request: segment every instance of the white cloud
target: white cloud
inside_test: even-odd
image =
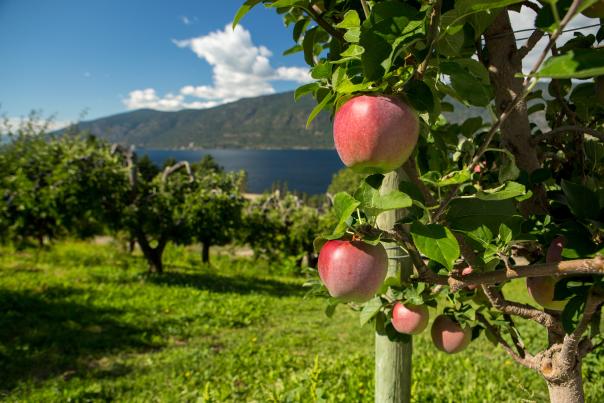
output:
[[[181,16],[180,18],[181,22],[185,25],[190,25],[195,24],[198,20],[199,19],[195,16],[191,17],[185,16]]]
[[[525,29],[530,29],[534,28],[534,24],[536,13],[527,7],[522,7],[521,13],[511,12],[510,15],[511,21],[514,31]],[[548,37],[544,36],[527,56],[523,59],[523,69],[524,73],[528,73],[534,65],[547,43]],[[597,24],[600,20],[596,19],[591,19],[579,14],[570,21],[565,30]],[[561,35],[556,42],[560,46],[570,39],[574,37],[574,32],[580,32],[585,35],[592,34],[596,34],[598,27],[584,28],[576,31],[566,32]],[[533,31],[520,32],[516,34],[516,38],[528,38]],[[523,46],[526,42],[526,40],[516,42],[519,47]]]
[[[31,127],[31,131],[36,132],[44,131],[46,132],[50,132],[64,128],[74,123],[72,121],[62,120],[57,120],[52,117],[45,118],[40,114],[37,113],[31,117],[14,117],[0,116],[0,133],[16,132],[20,129],[30,133],[29,127]]]
[[[176,46],[192,50],[199,58],[205,60],[213,69],[213,83],[209,85],[187,85],[181,88],[178,95],[170,94],[159,97],[153,88],[131,91],[129,97],[123,101],[128,109],[149,108],[164,110],[176,110],[186,108],[206,108],[243,98],[275,93],[271,81],[290,81],[301,83],[310,81],[308,69],[299,67],[272,67],[269,60],[273,53],[264,46],[257,46],[253,43],[250,32],[239,25],[233,30],[230,23],[223,29],[201,36],[184,40],[173,40]],[[187,98],[197,98],[187,102]]]

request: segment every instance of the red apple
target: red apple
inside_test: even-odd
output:
[[[335,146],[338,153],[344,164],[361,173],[383,173],[391,171],[401,166],[410,156],[418,140],[419,128],[419,123],[416,113],[406,104],[396,97],[381,95],[362,95],[349,100],[336,112],[333,129]]]
[[[405,305],[402,303],[398,302],[393,306],[392,317],[392,326],[400,333],[415,335],[421,333],[427,326],[429,319],[429,311],[425,305],[420,305],[418,306],[409,304]]]
[[[467,266],[469,267],[464,268],[461,273],[462,275],[463,276],[468,275],[473,272],[473,268],[471,266]],[[466,287],[470,290],[474,290],[479,286],[477,285],[469,285]]]
[[[318,267],[320,278],[327,288],[331,296],[345,301],[362,302],[369,300],[378,290],[382,284],[387,274],[388,257],[384,247],[380,244],[374,246],[361,241],[331,240],[323,245],[319,254]]]
[[[554,301],[554,292],[557,279],[555,276],[546,276],[544,277],[528,277],[526,280],[527,289],[530,296],[539,304],[545,308],[552,310],[560,311],[564,309],[567,301]],[[562,253],[565,243],[565,237],[556,237],[551,243],[546,254],[546,262],[549,263],[558,262],[562,260]]]
[[[451,317],[444,315],[440,315],[435,319],[431,329],[431,334],[433,342],[438,349],[444,352],[451,354],[459,352],[465,349],[470,344],[472,332],[470,327],[464,328]]]

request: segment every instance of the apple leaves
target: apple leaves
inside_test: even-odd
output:
[[[419,251],[431,259],[445,266],[448,270],[452,269],[455,262],[460,255],[460,250],[459,245],[455,237],[449,229],[439,224],[433,224],[425,225],[418,222],[414,222],[411,227],[411,233],[414,241]]]

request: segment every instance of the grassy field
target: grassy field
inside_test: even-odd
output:
[[[114,245],[97,245],[81,242],[64,242],[46,251],[2,249],[0,259],[0,400],[42,402],[65,401],[175,402],[186,401],[219,402],[318,401],[369,402],[373,400],[373,337],[371,329],[359,327],[357,314],[340,306],[331,320],[324,315],[325,300],[317,298],[304,299],[303,278],[279,274],[282,270],[248,259],[214,255],[212,266],[200,266],[197,251],[172,247],[167,252],[167,273],[161,276],[147,275],[141,258],[123,253]],[[543,401],[548,397],[545,385],[537,375],[513,363],[500,348],[495,348],[482,336],[463,352],[450,357],[434,349],[426,332],[415,339],[413,370],[413,399],[418,402]],[[604,394],[604,358],[592,357],[584,367],[588,401],[603,401]],[[522,330],[533,347],[541,346],[544,342],[539,330],[524,323]],[[525,298],[521,284],[513,284],[510,291],[518,298]]]

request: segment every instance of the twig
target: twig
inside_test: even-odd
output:
[[[369,18],[370,12],[369,6],[368,5],[366,1],[367,0],[360,0],[364,13],[366,18]]]
[[[602,133],[597,130],[585,127],[579,126],[561,126],[550,131],[533,136],[533,140],[535,144],[537,144],[557,134],[567,132],[571,132],[586,133],[590,135],[599,139],[599,140],[604,142],[604,133]]]
[[[477,313],[476,317],[479,318],[478,319],[495,338],[500,346],[517,362],[525,367],[533,369],[537,369],[538,367],[534,357],[525,350],[522,350],[521,354],[516,353],[503,338],[497,329],[489,323],[483,315]]]
[[[303,8],[318,24],[320,26],[333,37],[337,38],[339,41],[343,40],[343,34],[335,28],[322,17],[322,14],[319,14],[315,9],[311,7],[312,8]]]
[[[564,335],[564,331],[559,321],[550,314],[535,308],[529,305],[506,300],[501,291],[492,286],[482,285],[482,290],[493,307],[505,314],[517,316],[526,319],[534,321],[560,336]]]
[[[424,59],[417,68],[416,75],[418,79],[422,79],[428,66],[429,61],[435,45],[436,39],[438,33],[440,16],[441,4],[441,0],[436,0],[433,6],[430,18],[428,36],[427,34],[426,40],[429,45],[428,51]]]

